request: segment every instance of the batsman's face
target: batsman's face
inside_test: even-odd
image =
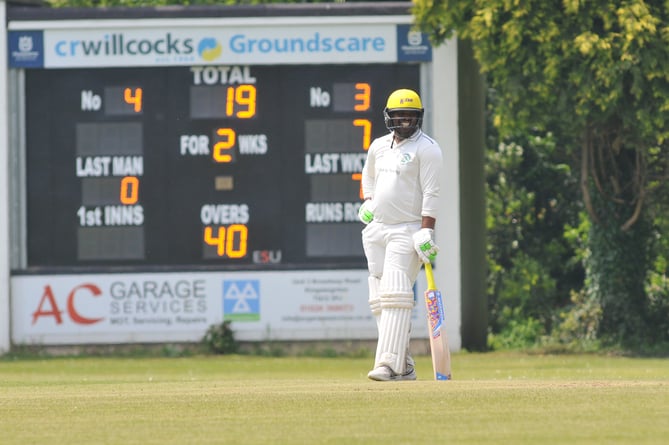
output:
[[[402,138],[408,138],[416,131],[419,117],[419,113],[413,111],[403,110],[399,110],[388,114],[393,122],[394,130],[397,135]]]

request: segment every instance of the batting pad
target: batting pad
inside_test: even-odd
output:
[[[409,278],[403,271],[395,270],[384,274],[380,284],[381,315],[379,323],[379,336],[376,354],[375,367],[383,365],[389,366],[396,374],[405,374],[406,368],[407,347],[409,340],[411,324],[411,316],[414,303],[414,297]]]
[[[406,366],[407,345],[409,338],[410,327],[411,309],[407,308],[388,308],[383,310],[381,317],[380,324],[379,340],[377,346],[377,360],[375,367],[385,365],[389,367],[397,374],[404,374]]]
[[[381,301],[379,295],[379,291],[380,279],[373,276],[369,276],[368,279],[369,296],[368,300],[372,315],[374,316],[378,329],[380,323],[381,309]]]

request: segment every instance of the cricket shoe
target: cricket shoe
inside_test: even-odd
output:
[[[416,376],[414,364],[414,360],[410,357],[407,357],[407,361],[406,372],[403,374],[397,374],[389,367],[385,365],[382,365],[374,369],[368,373],[368,378],[377,381],[389,381],[412,380],[416,380]]]

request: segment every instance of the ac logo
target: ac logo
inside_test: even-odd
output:
[[[83,315],[79,312],[75,303],[75,296],[79,295],[82,297],[98,297],[103,293],[96,285],[87,283],[74,287],[67,296],[66,311],[69,317],[75,324],[84,325],[89,325],[97,323],[103,320],[103,318],[90,318]],[[58,325],[63,324],[63,311],[58,305],[55,295],[51,286],[46,285],[39,303],[36,309],[32,314],[32,324],[35,325],[39,319],[44,317],[51,318]]]
[[[260,284],[259,280],[227,280],[223,282],[223,319],[226,321],[260,321]]]

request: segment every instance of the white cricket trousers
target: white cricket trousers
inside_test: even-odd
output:
[[[419,230],[421,226],[420,222],[396,224],[384,224],[373,221],[362,230],[362,242],[368,265],[368,269],[370,276],[380,279],[386,271],[400,271],[406,274],[413,286],[422,264],[414,248],[412,235]]]
[[[395,373],[401,375],[405,373],[410,340],[411,320],[411,312],[415,304],[413,285],[422,264],[414,248],[412,235],[421,228],[419,223],[389,225],[376,222],[372,222],[362,230],[363,247],[368,260],[369,278],[369,306],[377,322],[378,338],[374,367],[387,366]]]

